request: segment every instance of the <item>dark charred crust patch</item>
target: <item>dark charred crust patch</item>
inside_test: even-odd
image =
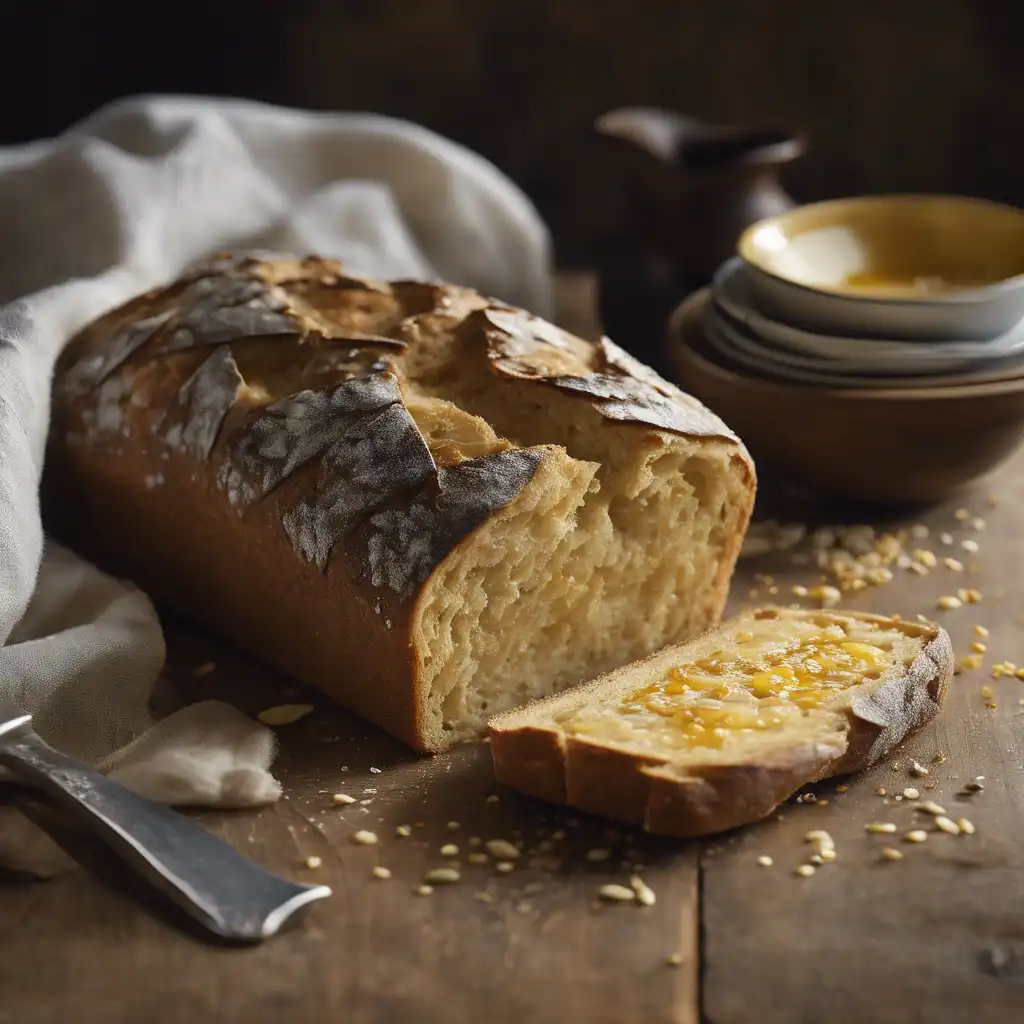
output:
[[[206,359],[180,389],[176,406],[169,415],[170,425],[163,434],[170,447],[182,450],[197,459],[205,461],[212,451],[226,414],[234,404],[244,386],[244,382],[233,357],[230,346],[222,344]]]
[[[435,484],[406,506],[381,510],[370,517],[365,543],[370,584],[375,588],[391,591],[403,597],[412,595],[458,543],[485,522],[491,515],[514,499],[532,478],[543,458],[543,452],[533,449],[509,449],[438,470]]]
[[[598,347],[598,369],[579,365],[572,373],[566,370],[573,360],[579,362],[568,336],[556,327],[522,312],[503,308],[486,309],[482,315],[491,366],[498,375],[544,383],[591,400],[602,415],[618,422],[639,424],[688,437],[712,437],[735,443],[739,440],[718,418],[698,402],[675,388],[605,338]]]

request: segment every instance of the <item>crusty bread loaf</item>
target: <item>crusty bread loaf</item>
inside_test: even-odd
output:
[[[156,598],[342,702],[421,750],[436,751],[484,732],[488,715],[554,692],[707,628],[718,620],[755,493],[753,467],[741,443],[715,416],[606,340],[592,345],[526,313],[460,288],[413,282],[384,283],[350,276],[333,260],[222,254],[100,319],[71,341],[57,369],[44,501],[51,527],[100,563],[136,580]]]
[[[566,693],[493,718],[490,743],[498,779],[532,795],[644,827],[653,832],[682,836],[717,832],[762,818],[803,785],[829,776],[857,771],[876,761],[937,714],[954,668],[949,638],[942,629],[866,614],[765,609],[738,618],[687,644],[674,646]]]

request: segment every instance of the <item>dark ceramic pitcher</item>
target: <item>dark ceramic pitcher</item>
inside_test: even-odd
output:
[[[797,205],[778,182],[778,170],[804,153],[804,140],[788,132],[757,128],[708,125],[669,110],[652,107],[631,107],[614,110],[600,117],[593,127],[614,165],[623,190],[625,221],[609,242],[599,270],[601,315],[607,333],[638,355],[658,365],[665,320],[669,312],[688,293],[708,283],[717,267],[734,253],[738,237],[752,223]]]

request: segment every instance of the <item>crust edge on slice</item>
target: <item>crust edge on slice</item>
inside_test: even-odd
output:
[[[491,752],[498,781],[533,796],[644,828],[653,833],[686,837],[722,831],[762,819],[801,787],[827,777],[859,771],[888,754],[899,743],[928,723],[939,711],[953,671],[953,653],[947,633],[936,625],[921,625],[867,613],[795,611],[769,608],[746,614],[688,643],[674,646],[566,692],[491,719]],[[593,693],[606,695],[634,687],[638,676],[650,675],[712,643],[718,634],[745,620],[788,616],[826,623],[842,618],[895,629],[923,643],[912,662],[865,696],[855,696],[849,706],[832,712],[846,715],[845,729],[824,732],[803,742],[766,748],[760,757],[733,764],[690,764],[676,767],[667,755],[637,751],[613,742],[567,734],[552,719],[553,714]]]

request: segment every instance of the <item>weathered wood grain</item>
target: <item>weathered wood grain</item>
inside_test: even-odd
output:
[[[616,172],[589,134],[595,116],[625,103],[670,106],[712,122],[786,124],[808,132],[813,148],[785,178],[793,194],[802,201],[867,192],[917,191],[962,192],[1022,203],[1024,65],[1019,59],[1024,13],[1020,0],[863,0],[855,5],[797,0],[649,0],[640,5],[590,0],[431,0],[418,4],[361,0],[309,0],[295,4],[223,0],[197,17],[187,4],[163,24],[158,48],[113,5],[64,5],[58,33],[45,5],[7,3],[0,55],[13,67],[24,51],[41,55],[41,74],[5,106],[0,138],[5,144],[53,135],[104,102],[137,92],[186,92],[240,96],[329,110],[370,110],[416,120],[482,152],[524,187],[552,226],[561,262],[592,267],[596,248],[617,235],[626,207]]]
[[[939,567],[923,578],[900,574],[892,584],[856,595],[848,605],[909,618],[921,612],[946,625],[958,656],[968,655],[974,622],[989,628],[985,667],[955,677],[946,709],[936,723],[886,762],[848,782],[846,793],[824,784],[817,791],[829,804],[787,805],[777,819],[711,844],[702,857],[702,894],[704,1010],[713,1024],[818,1024],[823,1021],[880,1024],[1005,1022],[1024,1019],[1024,708],[1024,683],[1014,678],[990,679],[990,665],[1004,659],[1024,664],[1024,544],[1024,457],[1018,455],[988,482],[922,518],[933,534],[918,545],[961,560],[972,572],[958,573]],[[910,786],[947,809],[949,818],[967,817],[978,829],[972,837],[934,833],[919,847],[901,840],[910,827],[931,828],[930,816],[875,795],[878,786],[895,795]],[[802,839],[810,829],[826,829],[835,839],[839,860],[808,879],[793,874],[812,850]],[[789,569],[782,555],[746,567],[772,575],[784,600],[791,585],[817,579],[807,571]],[[984,602],[951,612],[935,611],[935,598],[966,586],[980,589]],[[986,530],[974,531],[955,518],[955,509],[966,506],[985,519]],[[896,822],[900,835],[868,835],[866,822]],[[985,775],[984,790],[969,798],[955,794],[977,775]],[[891,863],[880,858],[883,846],[899,848],[905,859]],[[976,539],[981,551],[972,555],[958,547],[962,538]],[[930,771],[920,779],[908,771],[914,757]],[[995,694],[992,709],[980,691],[987,684]],[[946,547],[936,537],[945,530],[956,538]],[[761,854],[774,858],[770,869],[756,865]],[[988,491],[999,494],[999,507],[988,508]],[[733,596],[741,602],[748,594],[737,584]]]
[[[278,769],[288,795],[278,806],[256,813],[202,814],[202,822],[259,861],[292,877],[328,883],[334,898],[312,908],[305,924],[257,949],[217,949],[148,910],[113,877],[98,878],[77,867],[45,883],[9,884],[0,889],[0,1021],[16,1024],[63,1021],[171,1024],[211,1019],[226,1022],[284,1019],[300,1024],[329,1020],[402,1022],[565,1021],[583,1011],[594,1022],[696,1021],[696,849],[662,843],[504,793],[496,804],[485,800],[495,789],[486,747],[480,746],[421,761],[380,733],[318,701],[316,713],[280,731],[282,747]],[[279,678],[188,633],[170,631],[173,656],[189,696],[226,696],[253,712],[285,698]],[[627,881],[634,863],[659,895],[656,907],[594,906],[598,884]],[[510,875],[467,862],[471,838],[522,841],[525,854]],[[414,893],[426,870],[450,863],[438,851],[446,843],[458,844],[463,880],[424,897]],[[213,658],[218,669],[188,685],[189,669]],[[372,829],[381,839],[373,848],[352,842],[357,829]],[[343,791],[364,802],[338,808],[330,798]],[[608,862],[592,863],[585,854],[595,848],[610,850]],[[373,879],[370,869],[378,863],[392,870],[391,880]],[[674,971],[665,964],[666,957],[679,950],[686,962]],[[323,858],[316,871],[304,866],[308,856]],[[413,835],[402,839],[394,830],[405,823]]]

